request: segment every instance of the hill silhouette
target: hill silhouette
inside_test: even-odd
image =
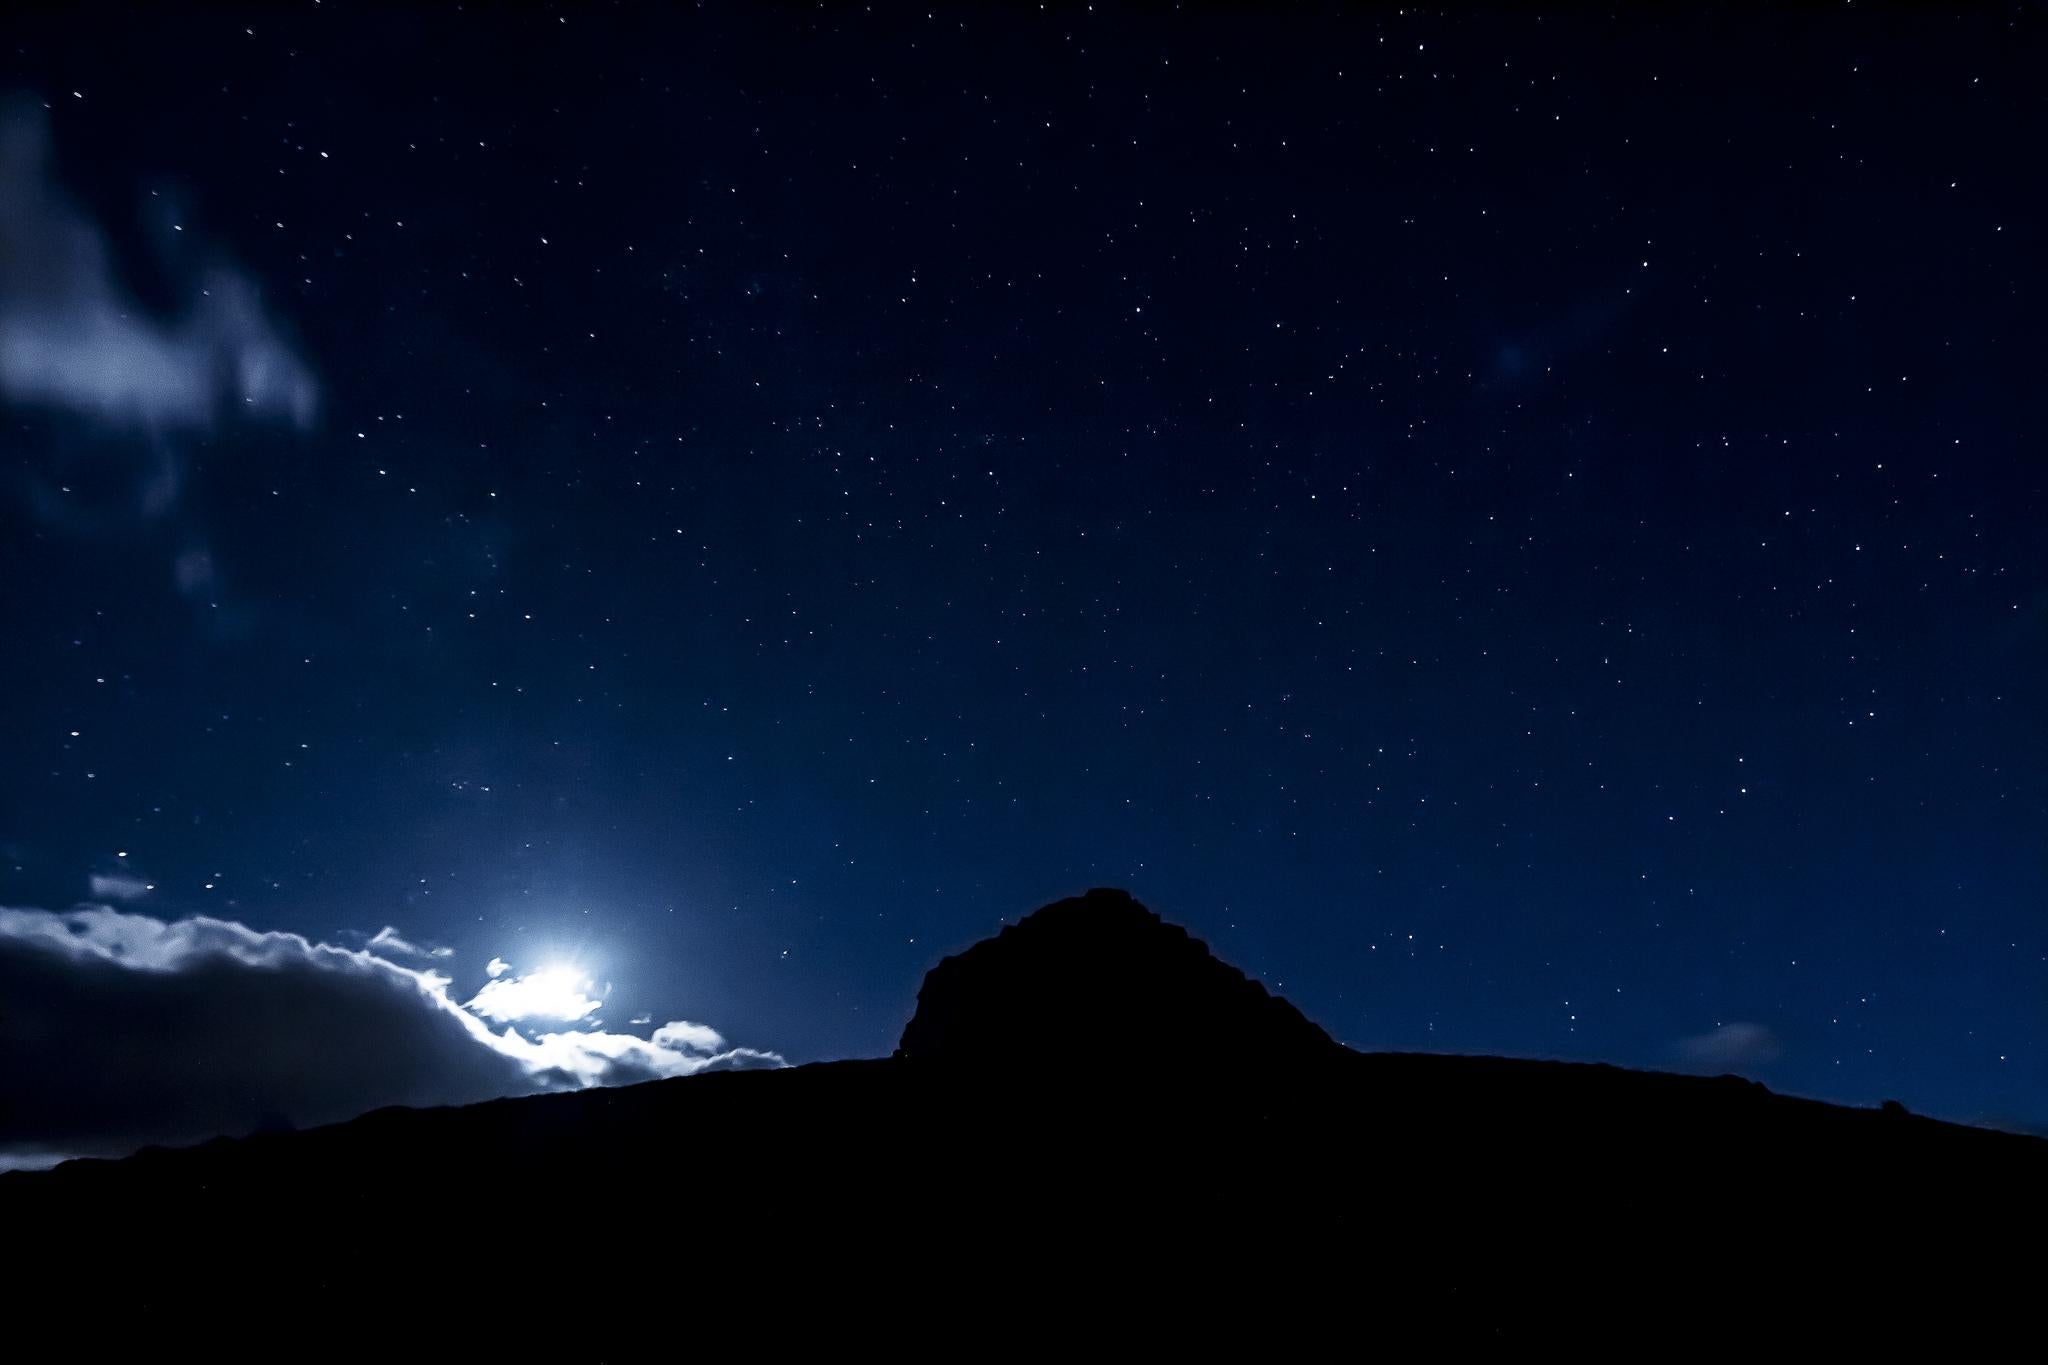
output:
[[[1280,1059],[1321,1060],[1338,1045],[1293,1006],[1211,954],[1205,944],[1146,909],[1123,891],[1099,889],[1046,906],[955,957],[946,958],[927,974],[895,1055],[925,1066],[1004,1070],[1067,1069],[1073,1061],[1055,1041],[1063,1032],[1112,1041],[1126,1057],[1145,1059],[1153,1068],[1248,1068]]]
[[[1354,1346],[1420,1346],[1459,1338],[1671,1341],[1734,1330],[1816,1342],[1929,1328],[1963,1340],[2024,1300],[1997,1297],[2030,1262],[2011,1251],[2048,1197],[2048,1143],[1884,1110],[1858,1110],[1779,1096],[1752,1082],[1499,1058],[1356,1053],[1122,892],[1098,891],[1050,905],[931,970],[895,1055],[425,1110],[383,1110],[346,1123],[0,1177],[9,1288],[38,1311],[100,1313],[99,1331],[216,1313],[224,1331],[332,1320],[338,1305],[375,1305],[370,1323],[415,1332],[464,1314],[517,1324],[522,1355],[558,1335],[577,1357],[639,1356],[654,1345],[915,1343],[934,1351],[977,1353],[1047,1335],[1099,1345],[1310,1347],[1338,1331]]]

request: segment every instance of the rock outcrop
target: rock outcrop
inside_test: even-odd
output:
[[[1098,889],[1048,905],[956,956],[942,960],[925,976],[914,1015],[902,1033],[896,1056],[926,1067],[1056,1070],[1081,1077],[1103,1070],[1265,1067],[1325,1059],[1340,1050],[1331,1038],[1293,1005],[1211,954],[1206,944],[1162,919],[1121,890]]]

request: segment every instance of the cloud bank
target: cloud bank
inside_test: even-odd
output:
[[[509,1024],[498,1031],[450,997],[448,976],[402,965],[380,955],[202,916],[171,921],[90,904],[65,912],[0,907],[0,1166],[46,1153],[120,1154],[150,1143],[177,1143],[271,1127],[316,1125],[392,1104],[427,1106],[783,1063],[777,1054],[728,1046],[715,1029],[685,1021],[668,1022],[647,1038],[596,1029],[526,1034]]]

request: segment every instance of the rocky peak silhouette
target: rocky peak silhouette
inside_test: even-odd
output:
[[[914,1015],[903,1032],[895,1055],[921,1066],[1076,1072],[1084,1076],[1109,1061],[1172,1070],[1307,1063],[1329,1058],[1342,1049],[1293,1005],[1212,954],[1206,944],[1150,911],[1123,890],[1097,889],[1046,906],[933,968],[924,979]]]

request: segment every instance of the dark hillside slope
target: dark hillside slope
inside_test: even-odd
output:
[[[963,1353],[1039,1332],[1142,1333],[1148,1342],[1299,1344],[1336,1327],[1386,1346],[1473,1336],[1506,1339],[1713,1332],[1797,1323],[1817,1340],[1933,1327],[1953,1342],[2028,1300],[2001,1297],[2011,1279],[2033,1272],[2048,1187],[2048,1142],[1782,1097],[1752,1083],[1490,1058],[1355,1053],[1121,893],[1096,893],[1049,907],[931,971],[895,1057],[679,1080],[430,1111],[384,1110],[346,1124],[0,1178],[16,1301],[77,1308],[115,1298],[141,1322],[230,1296],[253,1313],[306,1314],[374,1301],[381,1321],[427,1325],[485,1304],[550,1332],[585,1323],[600,1355],[637,1357],[670,1306],[703,1305],[698,1347],[747,1328],[788,1345],[835,1333],[870,1342],[904,1331],[983,1333],[926,1344]],[[1046,1043],[1053,1035],[1089,1040],[1080,1056]]]

